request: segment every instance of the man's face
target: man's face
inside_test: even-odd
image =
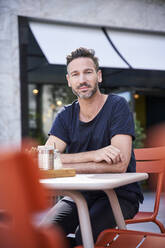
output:
[[[74,94],[78,97],[83,99],[87,99],[92,97],[96,92],[98,89],[98,82],[102,82],[102,78],[101,71],[96,71],[95,65],[92,59],[91,58],[87,58],[81,57],[79,58],[77,58],[70,62],[67,69],[68,69],[68,71],[67,78],[69,87],[71,87]]]

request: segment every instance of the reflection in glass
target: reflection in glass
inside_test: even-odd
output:
[[[33,138],[37,139],[40,144],[44,144],[48,136],[48,133],[51,127],[55,117],[57,113],[63,106],[68,104],[74,101],[75,97],[70,89],[67,85],[61,84],[62,85],[56,84],[30,84],[29,87],[29,136]]]

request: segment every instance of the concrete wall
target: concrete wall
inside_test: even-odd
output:
[[[0,62],[0,144],[12,143],[19,142],[21,137],[20,106],[20,93],[19,72],[19,68],[18,37],[17,16],[8,8],[2,8],[2,2],[0,2]]]
[[[22,16],[39,18],[57,21],[64,21],[90,24],[103,25],[112,27],[165,32],[165,4],[164,0],[93,0],[16,0],[0,0],[0,114],[0,144],[19,143],[21,139],[20,100],[19,60],[18,28],[18,15]]]

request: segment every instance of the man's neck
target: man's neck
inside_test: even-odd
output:
[[[95,93],[95,95],[88,99],[78,99],[80,107],[79,119],[84,122],[88,122],[95,118],[98,113],[99,113],[103,106],[108,96],[103,94],[102,95],[99,91]]]

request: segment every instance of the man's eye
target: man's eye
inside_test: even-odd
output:
[[[73,77],[77,76],[76,72],[75,74],[72,74],[72,78]]]

